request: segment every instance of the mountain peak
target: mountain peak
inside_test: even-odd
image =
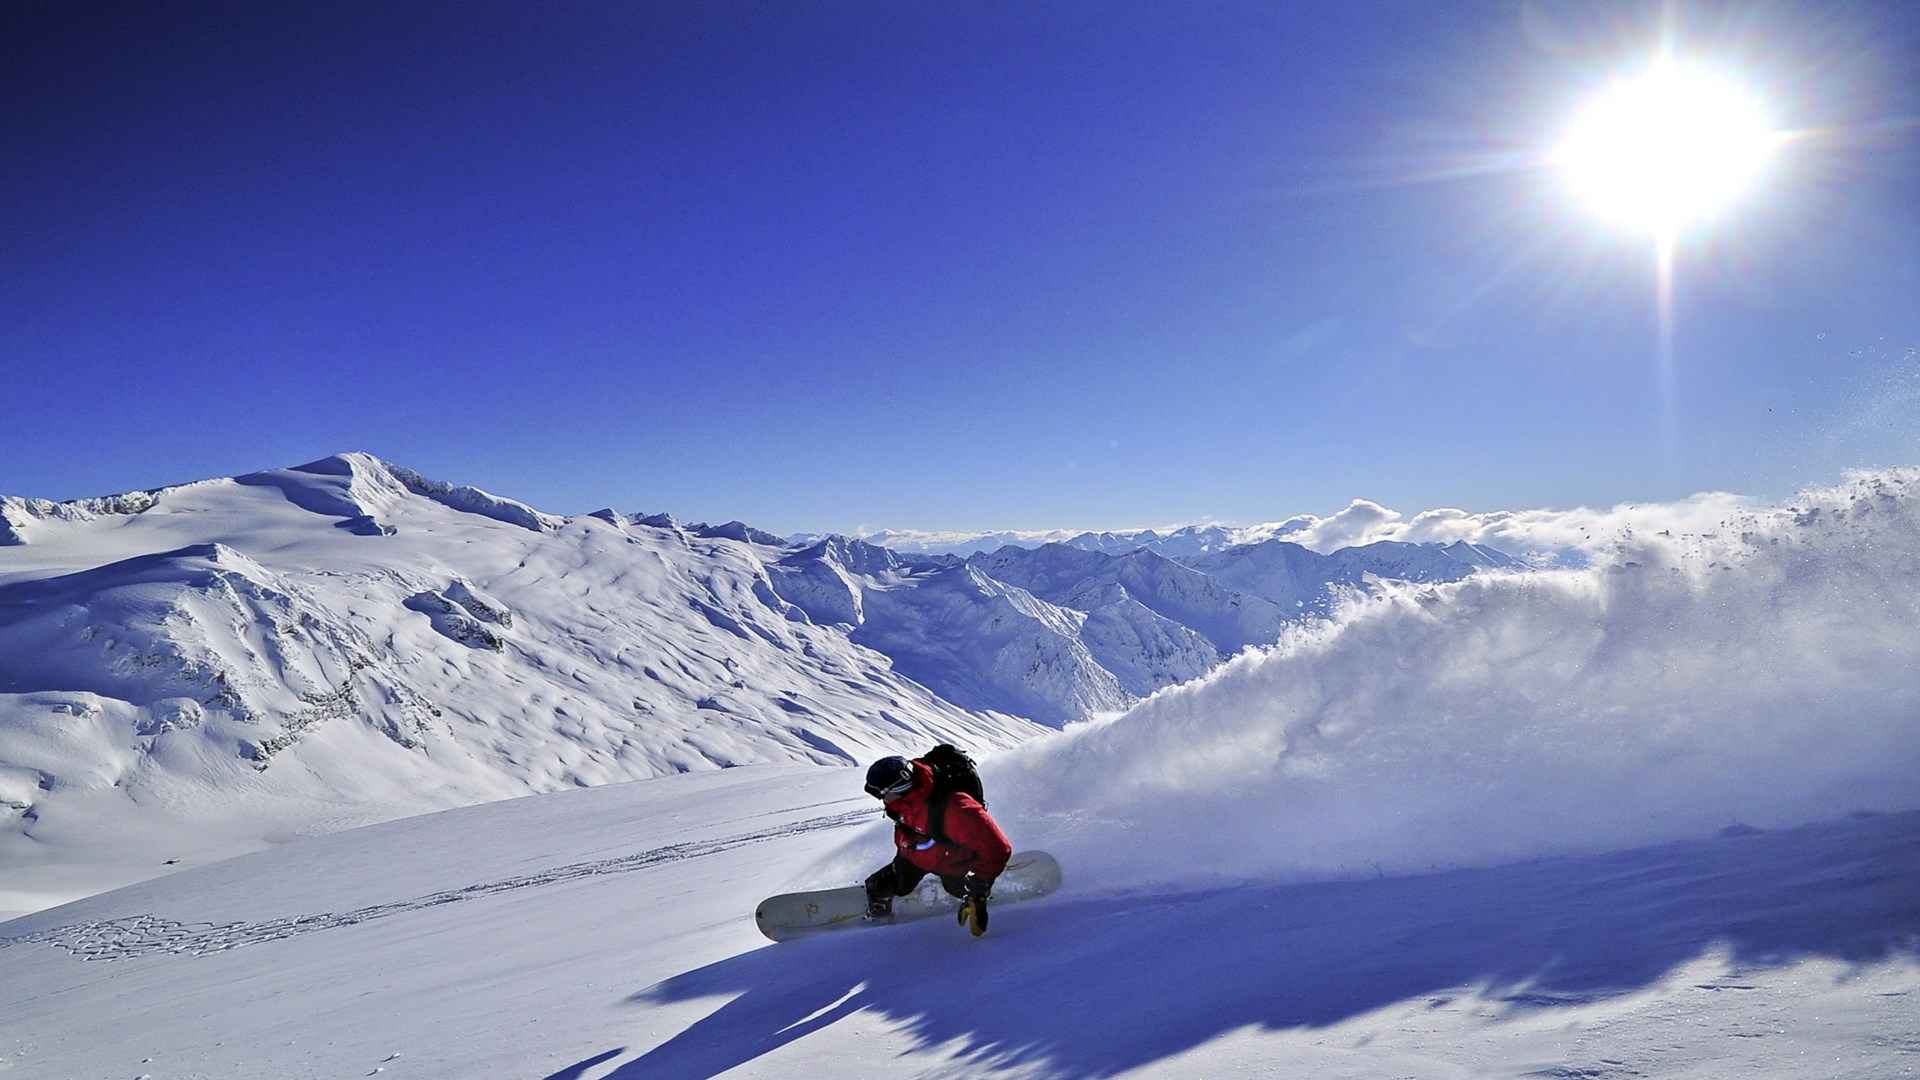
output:
[[[565,518],[543,513],[525,504],[472,487],[436,480],[364,452],[344,452],[288,469],[269,470],[237,477],[236,484],[279,487],[291,502],[312,512],[347,519],[348,530],[368,535],[391,534],[394,527],[386,521],[395,507],[411,496],[423,497],[453,509],[544,533],[555,532],[565,524]]]

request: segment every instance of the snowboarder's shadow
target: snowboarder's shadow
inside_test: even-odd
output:
[[[714,1012],[607,1074],[620,1080],[687,1080],[715,1076],[861,1013],[976,1067],[1042,1065],[1055,1077],[1104,1077],[1174,1055],[1241,1027],[1316,1029],[1405,1001],[1441,1006],[1466,989],[1497,1009],[1527,1010],[1584,1003],[1644,988],[1711,950],[1723,950],[1735,963],[1774,964],[1814,955],[1867,963],[1912,950],[1920,925],[1920,814],[1733,837],[1628,852],[1414,877],[1287,886],[1251,886],[1169,896],[1086,899],[1067,893],[1013,910],[978,942],[939,921],[846,932],[755,950],[661,982],[631,999],[650,1006],[728,997]]]

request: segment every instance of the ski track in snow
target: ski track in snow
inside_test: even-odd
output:
[[[813,818],[725,838],[671,844],[615,858],[590,861],[343,912],[290,916],[263,922],[192,923],[146,914],[69,925],[11,938],[0,938],[0,950],[14,945],[47,944],[86,960],[114,961],[161,953],[206,955],[508,892],[651,868],[668,863],[707,856],[766,841],[870,823],[873,817],[871,807]]]

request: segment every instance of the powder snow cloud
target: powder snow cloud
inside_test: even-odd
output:
[[[1012,749],[992,762],[997,812],[1025,845],[1048,847],[1082,875],[1110,886],[1268,875],[1315,877],[1405,872],[1619,848],[1701,836],[1734,826],[1768,829],[1920,806],[1920,468],[1857,475],[1781,507],[1742,510],[1719,497],[1591,515],[1476,523],[1522,529],[1529,537],[1608,532],[1610,545],[1588,568],[1474,576],[1457,584],[1390,586],[1359,597],[1328,620],[1299,625],[1272,649],[1247,653],[1204,679],[1163,691],[1122,716]],[[1348,520],[1381,519],[1365,509]]]

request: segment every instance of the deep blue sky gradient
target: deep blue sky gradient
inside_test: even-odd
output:
[[[1656,500],[1716,489],[1776,497],[1854,467],[1920,462],[1920,180],[1915,179],[1920,11],[1900,2],[1680,4],[1680,45],[1738,61],[1802,138],[1763,197],[1681,250],[1672,354],[1662,354],[1647,245],[1585,221],[1530,162],[1585,89],[1653,46],[1661,5],[1491,0],[1295,3],[504,2],[140,3],[11,2],[0,13],[0,493],[66,499],[275,467],[356,448],[563,514],[609,506],[785,530],[1100,528],[1331,513],[1359,496],[1411,512],[1449,504],[1476,511]]]

